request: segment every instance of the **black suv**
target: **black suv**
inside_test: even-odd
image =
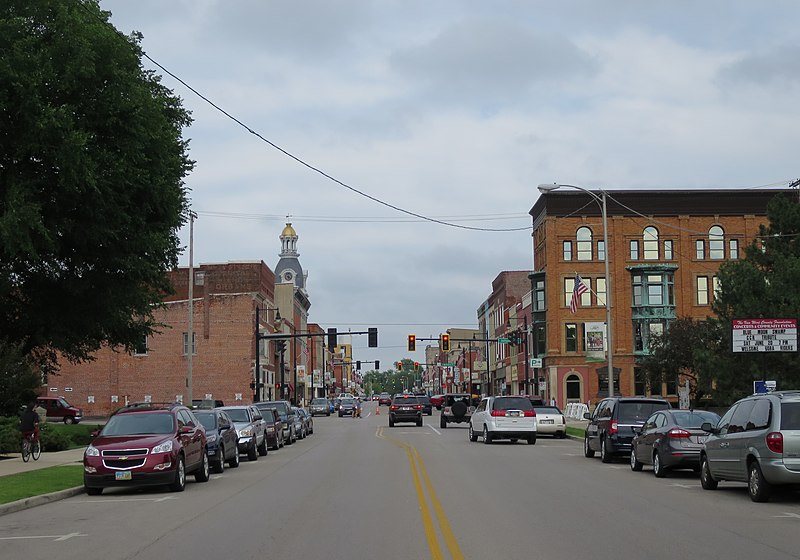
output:
[[[447,423],[469,423],[472,413],[475,408],[472,404],[472,399],[470,395],[465,393],[448,393],[443,396],[442,401],[442,411],[440,415],[440,428],[447,428]]]
[[[415,422],[417,426],[423,426],[422,412],[423,406],[419,401],[417,396],[413,395],[396,395],[392,400],[389,411],[389,427],[393,427],[396,422]]]
[[[634,430],[642,427],[647,419],[658,410],[671,408],[670,403],[664,399],[656,398],[630,397],[609,397],[601,401],[592,413],[585,413],[584,418],[590,420],[586,430],[584,445],[584,453],[586,457],[594,457],[596,451],[600,452],[602,462],[607,463],[611,462],[615,456],[630,454],[632,441],[635,435]]]

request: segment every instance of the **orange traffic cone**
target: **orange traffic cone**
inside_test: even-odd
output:
[[[380,403],[378,403],[376,410],[376,415],[380,415]]]

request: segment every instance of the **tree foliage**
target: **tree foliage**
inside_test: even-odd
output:
[[[90,354],[104,344],[130,349],[158,327],[152,315],[153,307],[170,289],[165,272],[177,266],[179,247],[178,229],[186,222],[188,201],[183,179],[193,167],[181,132],[191,121],[188,113],[154,73],[142,67],[141,35],[123,36],[108,23],[108,13],[101,11],[95,0],[5,0],[0,7],[0,338],[17,343],[24,354],[34,355],[41,367],[53,366],[58,352],[75,361],[90,359]]]
[[[22,405],[29,403],[36,397],[36,391],[41,384],[41,378],[34,370],[28,357],[22,353],[19,347],[0,340],[0,416],[15,416]]]

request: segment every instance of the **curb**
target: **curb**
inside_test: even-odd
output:
[[[8,503],[0,505],[0,516],[20,511],[27,509],[61,500],[81,494],[85,493],[84,486],[79,486],[51,493],[34,496]]]

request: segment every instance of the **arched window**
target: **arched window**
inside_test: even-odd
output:
[[[643,231],[643,252],[645,260],[658,260],[659,256],[659,234],[657,229],[652,226],[648,226]]]
[[[580,402],[582,398],[581,391],[581,382],[579,376],[575,374],[570,374],[566,379],[566,398],[570,401],[575,400]]]
[[[577,260],[582,261],[587,261],[592,260],[592,232],[590,228],[584,226],[579,228],[577,231]]]
[[[725,255],[724,238],[724,229],[716,224],[709,229],[709,257],[712,259],[724,259]]]

